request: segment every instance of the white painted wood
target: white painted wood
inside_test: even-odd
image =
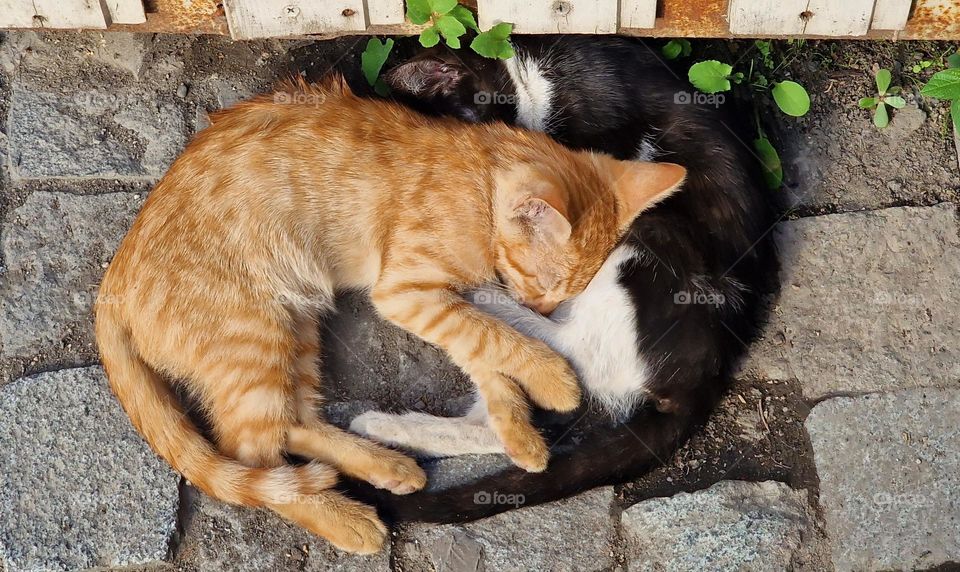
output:
[[[142,0],[106,0],[112,22],[115,24],[141,24],[147,21]]]
[[[294,36],[339,31],[364,31],[367,26],[365,11],[362,0],[225,0],[224,5],[231,34],[234,39],[244,39]]]
[[[564,33],[609,34],[616,33],[618,17],[618,0],[544,0],[528,1],[506,0],[478,0],[479,26],[484,30],[500,22],[511,22],[515,24],[514,32],[531,34],[540,33]]]
[[[656,19],[657,0],[620,0],[620,28],[654,28]]]
[[[867,34],[873,12],[874,0],[731,0],[728,15],[731,33],[743,35],[809,35],[832,36],[858,36]],[[805,14],[809,17],[805,19],[800,15]]]
[[[0,0],[0,28],[46,28],[69,29],[76,28],[105,29],[110,23],[109,12],[100,0]]]
[[[748,35],[798,35],[803,33],[805,23],[800,16],[807,8],[808,0],[731,0],[729,5],[728,18],[731,32],[735,34]]]
[[[866,35],[869,29],[875,0],[810,0],[806,10],[812,14],[803,32],[808,35],[835,36],[859,36]]]
[[[405,7],[404,0],[366,0],[367,10],[370,25],[392,25],[404,23],[405,17]]]
[[[873,17],[871,24],[871,29],[886,30],[901,30],[905,28],[908,18],[912,2],[909,0],[876,0]]]

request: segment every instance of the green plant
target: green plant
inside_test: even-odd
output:
[[[879,69],[876,73],[875,80],[877,88],[877,96],[859,99],[859,107],[874,110],[873,119],[875,125],[881,129],[886,127],[889,123],[889,114],[887,106],[897,109],[904,107],[906,103],[904,99],[898,95],[900,91],[900,87],[890,87],[891,79],[891,74],[889,70],[885,69]]]
[[[672,39],[661,48],[662,55],[668,60],[672,60],[681,57],[688,57],[692,52],[692,46],[688,39]]]
[[[957,52],[947,58],[947,64],[948,68],[960,68],[960,51]]]
[[[419,39],[421,45],[428,48],[437,45],[442,37],[449,48],[458,49],[462,46],[460,39],[470,29],[477,33],[470,46],[474,51],[482,56],[494,59],[508,59],[515,54],[508,40],[514,26],[509,23],[501,23],[482,33],[477,24],[474,14],[466,7],[453,0],[407,0],[407,16],[412,23],[419,25],[429,24],[421,33]]]
[[[951,115],[954,128],[960,132],[960,67],[953,67],[939,72],[933,76],[925,86],[920,90],[922,95],[951,102]]]
[[[731,82],[740,83],[743,79],[743,73],[734,73],[731,65],[714,60],[707,60],[693,64],[688,71],[688,80],[700,91],[707,94],[712,94],[731,90]]]
[[[481,56],[494,59],[508,59],[514,56],[514,52],[509,40],[514,25],[509,23],[501,23],[494,26],[489,30],[481,32],[472,11],[455,0],[407,0],[407,18],[413,23],[419,25],[429,24],[420,34],[419,41],[422,46],[429,48],[437,45],[441,39],[452,49],[461,49],[461,38],[470,30],[476,33],[470,45],[471,49]],[[391,38],[384,43],[372,36],[361,56],[361,67],[367,81],[379,95],[386,96],[389,92],[389,88],[379,75],[395,43]]]
[[[388,39],[383,44],[377,37],[371,37],[368,41],[367,45],[364,51],[361,55],[361,68],[367,82],[374,88],[375,92],[382,96],[386,96],[389,92],[389,88],[379,75],[394,45],[394,39]]]
[[[916,63],[912,65],[911,69],[913,73],[920,73],[924,70],[932,66],[935,63],[931,60],[921,60]]]

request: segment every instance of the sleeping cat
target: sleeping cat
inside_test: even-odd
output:
[[[502,63],[474,58],[466,50],[453,55],[438,50],[419,55],[387,73],[396,97],[419,110],[478,122],[504,120],[545,132],[573,148],[601,150],[622,159],[675,161],[689,169],[684,189],[640,217],[582,294],[562,305],[547,319],[489,291],[470,299],[496,302],[478,305],[526,334],[541,339],[571,361],[600,414],[543,427],[555,435],[550,471],[536,476],[509,469],[462,486],[400,498],[381,498],[377,505],[394,519],[451,522],[471,520],[508,509],[508,505],[474,503],[474,495],[482,490],[524,495],[527,505],[553,500],[595,486],[634,478],[665,461],[713,409],[734,366],[752,338],[764,312],[761,296],[773,291],[776,261],[769,233],[774,221],[754,168],[756,162],[725,110],[688,103],[691,89],[642,42],[613,37],[520,36],[513,39],[517,57]],[[481,400],[462,418],[439,418],[420,413],[395,415],[371,411],[353,420],[352,429],[375,439],[432,456],[502,452],[502,446],[491,435]],[[570,433],[592,419],[593,425],[571,446]]]
[[[549,453],[530,420],[526,397],[547,410],[570,411],[579,403],[579,387],[566,361],[541,342],[525,336],[470,306],[458,293],[502,276],[522,302],[545,311],[582,290],[638,213],[678,188],[685,171],[676,165],[623,162],[598,153],[571,151],[545,136],[500,124],[466,125],[454,120],[428,118],[396,103],[358,98],[336,78],[323,86],[293,85],[223,111],[188,147],[153,190],[105,273],[96,307],[96,336],[110,384],[135,426],[158,453],[203,492],[229,503],[267,507],[351,552],[379,551],[387,531],[372,508],[330,490],[338,471],[399,495],[423,488],[426,475],[412,459],[325,423],[318,415],[319,316],[330,310],[336,290],[366,289],[381,316],[442,349],[471,377],[511,458],[526,470],[543,471]],[[175,380],[203,406],[216,445],[210,444],[186,417],[166,376]],[[302,467],[285,464],[284,453],[313,460]]]

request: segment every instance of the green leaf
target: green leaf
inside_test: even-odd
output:
[[[739,84],[743,81],[744,77],[744,75],[742,72],[738,72],[728,77],[730,80],[737,84]]]
[[[878,128],[882,129],[886,127],[889,123],[889,116],[885,105],[878,105],[874,113],[874,123]]]
[[[375,93],[383,97],[389,96],[391,91],[390,88],[382,78],[377,78],[377,79],[373,86]]]
[[[428,0],[407,0],[407,18],[414,24],[421,25],[426,23],[431,18],[431,8]]]
[[[921,70],[921,66],[918,64],[914,64],[911,69],[913,73],[919,73]]]
[[[689,69],[688,76],[690,82],[703,93],[711,94],[730,90],[731,86],[729,79],[732,70],[732,66],[715,60],[707,60],[695,64]]]
[[[960,133],[960,99],[952,101],[951,110],[951,114],[954,128],[957,133]]]
[[[671,40],[662,47],[661,51],[664,57],[668,60],[673,60],[680,56],[683,50],[682,44],[677,40]]]
[[[954,68],[937,72],[921,90],[922,95],[940,99],[953,100],[960,99],[960,68]]]
[[[805,115],[810,110],[810,97],[802,85],[792,81],[784,81],[776,84],[772,91],[774,99],[780,109],[789,116],[798,117]]]
[[[868,98],[861,98],[858,103],[859,107],[863,109],[870,109],[877,105],[877,101],[876,98],[870,97]]]
[[[436,23],[436,27],[443,36],[448,46],[455,49],[460,49],[460,42],[459,38],[466,33],[466,28],[460,21],[450,14],[439,17]]]
[[[371,37],[368,42],[364,51],[361,55],[361,67],[364,75],[369,85],[375,86],[379,77],[380,72],[388,57],[394,45],[394,39],[387,39],[385,44],[375,37]]]
[[[755,45],[762,56],[766,57],[770,55],[772,42],[767,40],[756,40]]]
[[[457,0],[428,0],[431,11],[439,15],[446,15],[458,5]]]
[[[692,51],[692,46],[689,40],[685,39],[679,39],[680,42],[683,48],[681,54],[682,57],[687,57],[691,55]]]
[[[891,81],[891,74],[889,70],[885,69],[881,69],[877,71],[875,79],[879,94],[885,94],[890,85]]]
[[[781,187],[783,180],[783,172],[781,160],[776,150],[768,139],[764,137],[760,137],[754,141],[754,147],[761,162],[764,178],[767,185],[770,189],[775,190]]]
[[[947,64],[948,68],[960,68],[960,52],[957,52],[947,58]]]
[[[467,28],[478,32],[480,31],[473,12],[464,6],[458,5],[449,13],[459,21]]]
[[[475,52],[484,57],[496,59],[508,59],[514,56],[514,51],[508,40],[510,34],[513,28],[513,24],[507,23],[501,23],[488,30],[477,35],[472,41],[470,46]]]
[[[883,102],[890,106],[894,108],[899,109],[903,108],[907,104],[903,97],[897,96],[888,96],[883,99]]]
[[[422,31],[419,37],[419,41],[422,46],[428,48],[432,47],[438,44],[440,40],[440,37],[436,27],[430,27]]]

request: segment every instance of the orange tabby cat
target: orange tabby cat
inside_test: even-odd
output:
[[[677,187],[685,174],[678,165],[620,162],[602,155],[567,150],[544,135],[500,125],[473,125],[424,117],[393,103],[357,98],[338,80],[321,87],[294,85],[220,113],[180,156],[149,197],[105,274],[96,308],[96,334],[109,382],[134,424],[161,456],[205,493],[227,502],[269,508],[351,552],[378,551],[387,532],[374,510],[330,490],[337,470],[402,495],[423,488],[426,476],[412,459],[329,425],[318,417],[318,317],[330,309],[337,289],[366,289],[381,316],[447,351],[453,361],[468,373],[488,406],[493,424],[514,461],[530,471],[543,470],[549,454],[542,438],[531,425],[524,392],[540,407],[567,412],[579,404],[579,388],[568,364],[548,348],[475,310],[459,293],[500,276],[526,303],[545,311],[583,289],[636,214]],[[165,377],[178,380],[203,406],[212,426],[214,447],[188,419]],[[300,467],[284,464],[284,452],[315,460]]]

